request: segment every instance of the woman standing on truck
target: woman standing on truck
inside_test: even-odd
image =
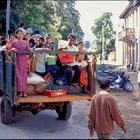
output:
[[[26,58],[26,54],[16,54],[16,72],[17,88],[17,93],[19,97],[26,96],[27,96],[26,92],[27,86],[27,67]],[[22,30],[18,29],[16,32],[16,36],[17,40],[14,42],[12,44],[9,51],[12,51],[17,52],[19,50],[28,50],[29,48],[27,41],[23,40],[24,38],[24,34]]]

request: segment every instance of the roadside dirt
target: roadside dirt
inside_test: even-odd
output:
[[[126,123],[127,133],[124,135],[121,134],[121,130],[115,123],[115,132],[113,136],[113,138],[118,139],[140,139],[140,97],[137,96],[138,92],[137,94],[137,73],[132,72],[128,72],[130,73],[126,73],[131,76],[130,77],[131,80],[134,85],[135,89],[133,93],[127,93],[124,91],[120,91],[110,92],[110,94],[114,97],[118,104],[123,116]],[[76,109],[77,112],[72,116],[73,122],[73,124],[83,125],[81,126],[86,127],[87,127],[87,116],[90,103],[89,101],[80,101],[82,102],[77,102],[73,104],[73,108]]]

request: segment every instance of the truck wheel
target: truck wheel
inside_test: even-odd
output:
[[[56,111],[60,120],[68,120],[71,116],[72,108],[72,104],[69,102],[65,103],[64,104],[62,107],[58,107],[57,106]]]
[[[3,93],[0,89],[0,97],[4,96],[3,95]]]
[[[6,98],[2,98],[1,105],[1,119],[2,123],[7,124],[8,124],[12,123],[13,111],[11,106],[11,102]]]
[[[16,107],[14,105],[12,108],[12,117],[14,118],[16,115]]]

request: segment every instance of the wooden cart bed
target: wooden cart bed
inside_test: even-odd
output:
[[[90,100],[91,98],[91,96],[86,94],[79,93],[77,94],[72,94],[64,96],[52,97],[50,97],[42,95],[36,95],[24,97],[17,98],[16,101],[19,103],[37,103],[41,102],[44,103],[63,102],[71,101],[86,100]]]

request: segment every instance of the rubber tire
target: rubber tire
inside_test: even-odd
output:
[[[13,115],[13,110],[11,104],[11,103],[5,96],[3,99],[2,97],[1,106],[1,119],[2,123],[7,124],[11,124],[12,123]]]
[[[124,87],[124,89],[128,92],[132,92],[134,89],[134,87],[132,83],[128,82]],[[131,88],[127,88],[128,84],[130,86],[128,87],[132,87]]]
[[[3,93],[0,89],[0,97],[4,96],[3,95]]]
[[[67,120],[71,117],[72,109],[72,104],[69,102],[65,102],[67,103],[63,103],[65,104],[61,107],[58,106],[56,109],[56,111],[60,120]]]

